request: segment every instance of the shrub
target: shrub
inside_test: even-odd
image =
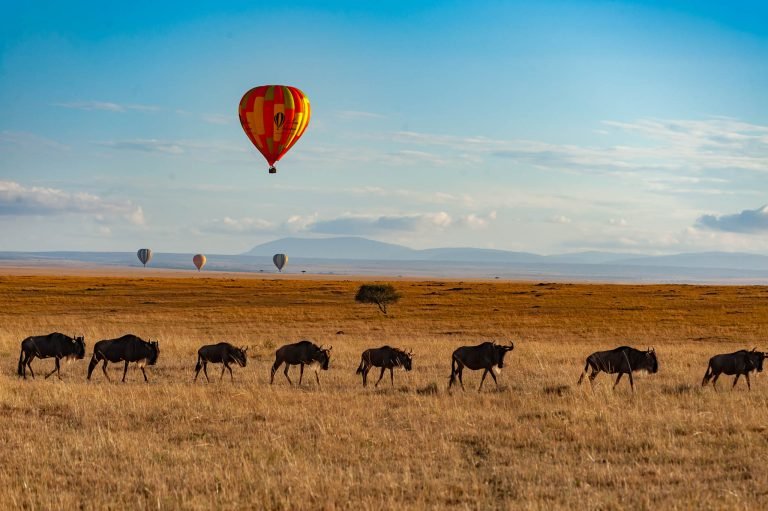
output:
[[[365,284],[360,286],[355,298],[356,302],[363,303],[374,304],[378,306],[379,310],[387,315],[387,307],[397,302],[401,296],[392,285],[374,284]]]

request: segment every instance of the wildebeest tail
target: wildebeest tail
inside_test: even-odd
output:
[[[196,373],[200,371],[202,367],[202,359],[200,355],[198,353],[198,357],[197,362],[195,367],[195,371]]]
[[[355,374],[362,374],[365,364],[364,359],[365,358],[361,358],[361,361],[359,366],[357,369]]]
[[[98,352],[95,348],[91,359],[89,363],[88,371],[87,375],[87,379],[90,380],[93,371],[96,366],[101,359],[100,352]]]
[[[24,375],[23,374],[23,366],[24,350],[22,346],[18,364],[17,373],[20,376]]]
[[[457,361],[454,355],[452,358],[452,365],[451,374],[449,380],[449,388],[455,383],[456,379],[457,369],[458,369],[457,365]]]
[[[703,379],[702,382],[702,386],[705,386],[713,375],[712,365],[711,364],[711,360],[710,363],[709,363]]]

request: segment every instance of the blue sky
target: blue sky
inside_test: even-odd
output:
[[[131,250],[147,245],[160,252],[240,253],[256,244],[285,236],[358,235],[415,247],[472,246],[551,253],[596,249],[656,253],[708,250],[768,251],[768,99],[768,8],[759,2],[509,2],[292,2],[283,6],[259,2],[123,4],[106,7],[103,2],[16,3],[3,6],[0,30],[0,250]],[[252,86],[272,83],[295,85],[309,95],[314,113],[308,131],[271,174],[238,125],[237,106],[241,95]]]

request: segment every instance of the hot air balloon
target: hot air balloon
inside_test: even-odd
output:
[[[302,135],[307,128],[311,113],[309,100],[302,91],[294,87],[279,85],[264,85],[252,89],[245,93],[239,104],[239,116],[242,127],[250,140],[262,154],[270,165],[268,173],[276,173],[275,163],[280,160]]]
[[[279,271],[281,272],[283,267],[287,264],[288,258],[288,256],[284,254],[275,254],[273,257],[273,262]]]
[[[137,256],[138,258],[142,264],[146,267],[146,264],[149,263],[152,257],[152,253],[151,249],[147,248],[143,248],[139,250],[138,249]]]
[[[193,258],[193,262],[199,272],[205,265],[207,260],[207,259],[205,255],[201,254],[196,254]]]

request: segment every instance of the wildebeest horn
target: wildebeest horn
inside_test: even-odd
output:
[[[756,347],[753,347],[752,352],[755,352],[756,351]]]

